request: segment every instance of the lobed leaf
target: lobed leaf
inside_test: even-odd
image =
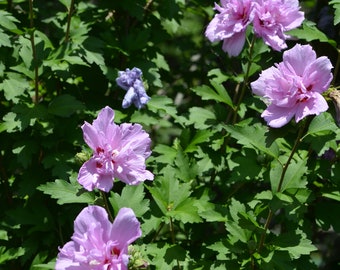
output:
[[[53,199],[57,199],[57,203],[61,205],[63,204],[76,203],[86,203],[93,204],[95,199],[94,194],[89,192],[84,191],[78,187],[64,180],[57,179],[53,182],[49,182],[40,186],[36,188],[41,191],[45,194],[50,195]]]
[[[85,107],[82,102],[78,101],[75,97],[68,94],[64,94],[64,95],[57,96],[49,105],[48,110],[49,113],[62,117],[68,117],[74,113],[79,110],[83,110]]]
[[[267,154],[272,157],[277,158],[279,153],[279,149],[276,143],[274,142],[270,144],[266,141],[266,132],[268,132],[268,128],[260,124],[248,125],[239,124],[237,125],[228,125],[224,126],[226,130],[230,133],[231,137],[235,138],[238,143],[250,148],[255,149]]]
[[[118,212],[120,208],[125,207],[131,208],[134,212],[137,217],[142,217],[144,213],[146,213],[149,209],[149,201],[148,199],[144,199],[145,197],[144,186],[142,184],[134,186],[130,186],[126,185],[123,189],[120,196],[119,194],[115,192],[111,192],[111,196],[110,196],[109,200],[116,214]]]

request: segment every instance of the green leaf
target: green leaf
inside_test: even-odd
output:
[[[201,218],[199,216],[197,212],[197,207],[194,206],[194,199],[190,197],[191,193],[190,188],[191,183],[179,183],[178,179],[175,178],[173,170],[170,166],[164,170],[164,177],[157,177],[154,181],[154,186],[148,188],[158,206],[165,216],[171,217],[184,223],[190,223],[201,222]]]
[[[255,195],[255,199],[262,200],[272,200],[273,196],[273,194],[270,190],[266,190],[264,191],[263,191]]]
[[[248,125],[243,126],[243,124],[239,124],[237,125],[226,125],[225,128],[230,134],[234,138],[236,139],[238,143],[243,145],[246,147],[258,150],[267,154],[275,158],[278,157],[279,150],[277,144],[274,142],[270,144],[266,141],[266,133],[269,129],[267,127],[260,124]]]
[[[3,46],[7,47],[11,47],[12,46],[11,42],[10,37],[6,34],[0,29],[0,47]]]
[[[230,249],[229,248],[226,244],[228,244],[227,242],[222,240],[223,241],[220,241],[208,246],[207,248],[212,250],[218,253],[216,258],[218,259],[216,260],[227,260],[230,258],[227,255],[231,253]]]
[[[21,47],[19,51],[19,54],[25,65],[28,69],[32,69],[33,67],[33,55],[31,41],[23,36],[21,36],[20,35],[19,40]]]
[[[233,102],[232,101],[227,91],[223,85],[217,80],[219,79],[214,79],[210,80],[210,82],[211,84],[217,92],[220,97],[222,102],[228,105],[232,108],[234,108]]]
[[[287,232],[289,233],[284,233],[278,236],[273,242],[277,249],[283,251],[288,251],[292,260],[297,259],[301,257],[301,255],[308,255],[312,252],[317,250],[317,249],[312,243],[310,240],[305,238],[306,237],[304,233],[294,232]]]
[[[221,102],[226,104],[233,108],[232,100],[222,84],[220,83],[218,79],[214,80],[213,78],[210,82],[214,88],[214,89],[206,85],[198,86],[191,89],[198,95],[201,96],[202,100],[213,100],[217,102]]]
[[[2,246],[0,246],[0,264],[3,264],[4,262],[16,259],[24,255],[26,251],[25,250],[23,247],[16,248],[12,248],[8,249],[6,247]]]
[[[176,175],[176,176],[183,181],[186,182],[192,181],[197,175],[197,166],[195,162],[195,160],[189,160],[189,159],[186,153],[181,150],[183,149],[177,149],[177,154],[175,160],[176,169],[175,167]]]
[[[0,11],[0,26],[8,30],[13,31],[17,29],[17,27],[15,23],[19,23],[19,21],[9,13],[7,11],[1,10]]]
[[[234,158],[233,161],[234,162],[239,165],[234,167],[231,173],[231,177],[230,180],[235,181],[240,181],[256,179],[260,177],[261,177],[261,172],[262,168],[258,161],[257,160],[258,154],[252,149],[244,149],[244,154],[241,155]]]
[[[172,164],[177,155],[177,151],[175,148],[165,145],[161,144],[157,144],[153,149],[153,153],[158,153],[160,155],[156,157],[157,162],[160,163],[168,164]]]
[[[198,212],[200,216],[208,222],[224,222],[227,220],[226,213],[228,211],[226,207],[223,207],[210,202],[210,199],[208,195],[208,189],[206,188],[203,193],[201,197],[195,201],[194,205],[198,208]]]
[[[334,120],[331,114],[327,112],[326,112],[314,117],[309,126],[308,131],[306,135],[316,136],[320,136],[327,135],[331,133],[335,133],[336,132],[338,128],[334,122]]]
[[[46,115],[46,107],[40,104],[35,105],[19,104],[13,107],[13,111],[6,114],[3,118],[4,122],[0,124],[0,132],[6,131],[9,133],[25,130],[28,126],[33,126],[37,120],[43,120]]]
[[[199,107],[191,107],[189,110],[189,119],[188,123],[190,124],[194,124],[194,127],[197,129],[205,130],[211,126],[215,122],[213,121],[217,119],[216,118],[215,114],[211,111],[207,109]]]
[[[160,69],[164,69],[162,70],[170,71],[170,68],[163,55],[158,53],[157,51],[156,56],[152,61],[156,64],[156,66]]]
[[[32,157],[39,149],[39,147],[36,141],[32,140],[24,140],[14,144],[12,152],[17,155],[18,162],[26,169],[32,162]]]
[[[162,19],[161,22],[162,25],[167,32],[171,35],[175,35],[180,26],[180,25],[176,20],[172,18],[171,20],[167,19]]]
[[[334,11],[334,25],[338,25],[336,24],[340,23],[340,0],[333,0],[328,3],[331,5],[333,5]]]
[[[148,109],[156,113],[160,111],[173,117],[176,119],[177,117],[177,111],[175,106],[174,105],[173,100],[165,96],[160,96],[156,95],[158,96],[152,96],[148,103],[147,104]]]
[[[64,180],[57,179],[53,182],[49,182],[45,184],[39,186],[37,189],[41,191],[45,194],[50,195],[53,199],[57,199],[57,203],[61,205],[71,203],[86,203],[93,204],[95,199],[94,194],[83,190],[76,186]]]
[[[322,196],[333,200],[340,201],[340,192],[338,191],[331,191],[333,192],[328,192],[322,193]]]
[[[50,263],[42,264],[36,264],[34,265],[32,270],[48,269],[53,270],[55,269],[55,262],[48,262]]]
[[[156,269],[169,270],[173,270],[177,262],[175,261],[177,260],[182,261],[185,259],[186,255],[187,252],[181,247],[177,245],[172,245],[160,243],[156,243],[152,243],[148,244],[147,251],[148,251],[148,255],[152,257],[150,264],[156,266]]]
[[[279,192],[283,192],[284,190],[289,189],[294,189],[305,188],[307,181],[304,175],[307,171],[307,160],[299,157],[295,154],[295,159],[291,160],[291,161],[287,169]],[[270,180],[273,193],[278,192],[280,178],[283,171],[282,163],[277,162],[279,161],[274,160],[271,164],[272,166],[270,172]]]
[[[94,63],[101,67],[105,66],[105,61],[103,56],[103,52],[102,50],[104,46],[105,45],[103,41],[97,38],[93,37],[90,37],[85,40],[83,44],[83,48],[85,53],[85,57],[86,61],[90,64]]]
[[[197,145],[203,143],[203,142],[207,142],[209,138],[213,135],[213,132],[210,130],[198,130],[195,134],[193,138],[191,139],[189,144],[188,144],[184,150],[186,153],[197,151],[198,147]]]
[[[15,102],[13,103],[18,103],[19,99],[19,97],[24,95],[26,91],[31,88],[30,87],[29,82],[24,77],[19,74],[10,72],[7,72],[6,74],[8,78],[3,81],[0,85],[0,90],[3,90],[6,100],[11,101]]]
[[[9,132],[7,133],[12,133],[17,131],[22,130],[22,128],[21,121],[18,119],[16,114],[12,112],[8,112],[3,118],[4,123],[0,123],[0,133],[4,131]]]
[[[4,240],[7,241],[8,239],[7,231],[3,230],[0,230],[0,240]]]
[[[69,9],[71,4],[71,0],[59,0],[59,2],[63,4],[67,9]]]
[[[222,73],[223,72],[219,69],[213,69],[209,71],[207,75],[208,75],[208,77],[212,76],[215,82],[220,84],[227,81],[229,78],[229,76]]]
[[[275,195],[280,201],[288,203],[293,203],[293,201],[292,197],[289,196],[283,193],[279,192],[278,192],[276,193],[275,194]]]
[[[54,99],[53,99],[48,108],[48,112],[55,115],[63,117],[68,117],[74,113],[79,110],[83,110],[85,107],[82,103],[75,98],[75,97],[68,94],[58,96]]]
[[[120,208],[125,207],[131,208],[134,212],[137,217],[142,217],[144,213],[146,213],[149,209],[149,200],[144,198],[145,196],[144,187],[142,184],[135,186],[130,186],[126,185],[123,189],[121,195],[117,194],[119,193],[112,192],[110,197],[109,200],[116,214],[118,212]]]
[[[306,19],[303,23],[302,28],[297,28],[287,32],[287,34],[297,37],[300,39],[304,39],[309,42],[314,40],[318,40],[322,42],[327,42],[334,46],[336,46],[335,42],[331,40],[322,32],[317,28],[315,23],[307,20]]]
[[[230,234],[229,233],[228,237],[232,245],[239,241],[246,243],[249,241],[252,234],[252,231],[248,230],[249,229],[244,229],[240,227],[239,223],[228,220],[226,223],[226,228]]]

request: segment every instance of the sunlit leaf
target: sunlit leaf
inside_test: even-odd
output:
[[[95,198],[93,193],[90,193],[80,189],[80,186],[76,186],[64,180],[57,179],[53,182],[49,182],[45,184],[39,186],[37,189],[41,191],[45,194],[50,195],[52,199],[57,199],[57,203],[61,205],[63,204],[76,203],[88,203],[92,204],[94,202]]]

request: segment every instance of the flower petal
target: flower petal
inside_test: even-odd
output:
[[[123,249],[126,246],[130,244],[140,237],[141,237],[142,233],[142,232],[140,228],[140,224],[135,215],[132,209],[128,208],[121,208],[118,213],[113,223],[111,231],[111,238],[117,240],[119,244],[119,248]]]
[[[242,50],[244,46],[245,40],[245,32],[243,31],[244,32],[235,33],[232,37],[225,39],[224,39],[222,48],[223,50],[224,51],[228,53],[229,57],[236,56],[238,56]]]
[[[333,67],[329,59],[328,58],[323,56],[318,58],[309,65],[306,68],[303,75],[303,82],[307,87],[310,86],[311,88],[310,90],[320,93],[321,93],[327,90],[333,78],[333,73],[332,75],[331,70]]]
[[[295,113],[294,109],[278,107],[274,105],[270,105],[261,115],[266,121],[268,125],[272,127],[277,128],[281,127],[285,125],[291,120]]]
[[[91,159],[85,162],[81,167],[78,174],[78,181],[86,190],[91,191],[96,187],[96,183],[98,180],[99,175],[98,175],[97,171],[96,162],[95,160],[91,158]]]
[[[291,71],[292,73],[301,77],[304,75],[304,72],[308,63],[315,61],[316,57],[316,53],[315,53],[310,45],[304,45],[296,44],[293,48],[284,52],[283,57],[283,62],[287,69]]]
[[[76,234],[78,234],[83,235],[87,233],[92,224],[94,224],[99,223],[104,232],[110,230],[111,224],[109,220],[108,219],[108,215],[105,209],[102,207],[94,205],[92,205],[85,208],[79,213],[74,222],[74,230]]]
[[[105,134],[107,133],[107,128],[113,123],[114,117],[114,110],[111,108],[107,106],[106,107],[102,109],[99,113],[97,117],[93,122],[93,126],[97,131],[102,132]]]
[[[308,115],[318,115],[322,112],[327,111],[328,107],[328,105],[326,101],[322,95],[320,94],[315,92],[314,94],[313,92],[313,97],[309,98],[306,102],[302,103],[300,103],[296,111],[295,118],[296,122],[298,122]]]
[[[83,137],[85,141],[92,150],[95,151],[98,146],[100,146],[100,139],[97,130],[90,124],[86,122],[81,126],[81,127],[83,131]]]

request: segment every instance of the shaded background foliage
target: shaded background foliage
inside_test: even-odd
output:
[[[271,193],[272,181],[280,172],[276,159],[287,156],[296,137],[296,125],[292,124],[279,130],[268,130],[259,117],[265,106],[248,91],[236,116],[238,125],[231,125],[238,87],[242,83],[247,61],[246,51],[238,58],[229,59],[222,51],[219,44],[211,44],[204,36],[205,27],[214,14],[212,1],[196,0],[175,0],[73,1],[69,0],[49,1],[34,1],[31,11],[29,0],[0,1],[0,117],[0,269],[37,269],[52,268],[59,247],[66,243],[73,231],[73,219],[87,203],[102,204],[97,192],[85,193],[77,183],[76,178],[80,166],[89,153],[84,144],[80,127],[84,121],[92,122],[98,110],[108,105],[116,111],[115,122],[140,122],[152,137],[153,153],[147,164],[156,177],[155,181],[136,187],[126,187],[117,181],[109,199],[115,213],[123,206],[132,207],[142,224],[143,238],[135,245],[152,269],[177,269],[179,264],[182,269],[250,269],[257,259],[259,269],[316,269],[337,269],[339,261],[338,234],[340,227],[338,216],[340,193],[339,147],[336,143],[340,136],[334,122],[335,110],[331,107],[330,112],[313,119],[306,138],[290,168],[292,183],[282,194]],[[333,27],[333,6],[323,1],[303,1],[308,20],[315,21],[328,37],[311,24],[303,25],[304,29],[295,32],[301,43],[310,42],[320,55],[328,55],[335,66],[337,61],[338,26]],[[145,109],[138,111],[132,107],[122,111],[121,104],[125,92],[116,85],[117,72],[135,66],[142,69],[147,92],[152,98]],[[256,44],[250,81],[257,78],[260,71],[281,60],[281,53],[270,51],[259,39]],[[269,247],[256,257],[255,249],[269,207],[276,212],[270,227],[272,231],[268,236]],[[310,243],[317,244],[318,250]]]

